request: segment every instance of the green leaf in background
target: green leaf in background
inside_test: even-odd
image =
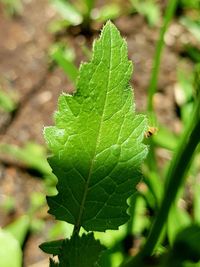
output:
[[[141,176],[139,170],[141,164],[147,153],[147,148],[142,142],[147,126],[146,116],[136,115],[134,110],[133,93],[129,83],[132,72],[132,64],[127,57],[127,44],[121,37],[119,32],[112,23],[108,22],[103,29],[101,37],[94,45],[93,57],[90,63],[83,64],[80,69],[77,85],[77,91],[74,95],[62,94],[59,100],[58,109],[55,115],[56,126],[45,128],[44,135],[53,155],[49,158],[49,162],[58,180],[57,188],[58,194],[52,197],[46,197],[50,208],[49,213],[53,215],[59,220],[63,220],[75,225],[75,231],[79,232],[81,225],[87,230],[105,231],[107,229],[116,229],[127,221],[129,217],[126,212],[128,207],[127,200],[135,191],[135,187]]]
[[[184,46],[184,55],[188,57],[195,63],[199,63],[200,61],[200,49],[190,44],[188,44]]]
[[[111,4],[106,4],[106,5],[96,10],[96,11],[93,15],[92,13],[92,18],[102,22],[108,21],[106,20],[110,19],[116,19],[121,13],[121,8],[119,4],[115,3],[109,3]]]
[[[173,252],[175,257],[180,259],[183,261],[189,261],[196,262],[200,261],[200,248],[199,244],[200,236],[200,226],[198,225],[190,225],[179,233],[176,238],[175,243],[174,241]]]
[[[200,1],[198,0],[180,0],[180,5],[184,8],[189,8],[200,9]]]
[[[189,214],[183,209],[176,207],[178,206],[174,204],[172,207],[168,216],[167,229],[168,238],[171,245],[174,241],[178,232],[179,232],[187,226],[190,225],[191,221]]]
[[[130,0],[132,4],[132,5],[137,12],[145,17],[150,26],[154,26],[158,24],[159,21],[161,16],[159,6],[156,2],[157,1],[151,0],[134,0]]]
[[[39,171],[39,172],[44,175],[48,175],[52,172],[46,160],[46,152],[44,147],[36,143],[28,142],[28,144],[27,142],[23,148],[21,148],[14,145],[7,144],[3,144],[5,143],[0,144],[0,153],[4,153],[8,155],[13,156],[14,158],[19,160],[30,168],[32,168]]]
[[[29,216],[25,215],[22,216],[4,228],[4,229],[15,237],[15,238],[19,243],[22,246],[24,242],[26,236],[29,229],[30,224],[30,220]]]
[[[77,25],[81,23],[83,18],[82,19],[82,15],[79,12],[75,7],[75,6],[70,3],[69,1],[63,0],[51,0],[52,3],[56,9],[64,19],[65,19],[72,25]]]
[[[1,109],[6,112],[11,112],[15,110],[16,106],[16,104],[10,95],[4,92],[0,89],[0,111]]]
[[[66,239],[63,243],[62,250],[61,254],[58,256],[60,262],[59,266],[62,267],[96,267],[99,259],[99,257],[105,248],[101,245],[99,241],[95,240],[93,234],[91,233],[87,235],[83,234],[81,237],[77,235],[74,235],[70,240]]]
[[[182,17],[180,21],[183,26],[185,26],[188,31],[193,34],[193,36],[198,40],[196,41],[200,41],[200,21],[198,20],[192,20],[191,18],[187,17]]]
[[[64,267],[91,267],[96,266],[94,267],[98,266],[96,265],[102,252],[105,248],[100,243],[100,242],[94,239],[93,233],[87,234],[89,235],[83,234],[81,237],[77,235],[73,235],[71,239],[60,240],[48,242],[46,242],[40,245],[40,247],[45,253],[52,254],[55,256],[58,255],[59,261],[59,265],[57,266]],[[51,263],[53,267],[55,263],[51,262]]]
[[[17,15],[21,15],[23,11],[23,4],[21,0],[0,0],[0,3],[3,3],[5,7],[5,11],[8,15],[12,16]]]
[[[49,254],[55,255],[59,255],[61,251],[64,240],[62,239],[63,240],[58,240],[49,242],[45,242],[43,243],[39,246],[42,251]]]
[[[22,251],[19,243],[17,239],[11,234],[5,230],[4,230],[0,228],[0,266],[5,267],[21,267],[22,265]]]
[[[85,5],[85,12],[84,12],[87,20],[88,17],[89,19],[93,6],[94,8],[95,1],[96,0],[84,0],[86,1],[82,1]]]
[[[172,151],[174,151],[177,146],[178,140],[178,136],[176,136],[173,132],[169,130],[169,128],[159,125],[158,129],[159,129],[157,133],[154,136],[153,134],[153,139],[156,145]]]
[[[86,5],[88,10],[91,10],[93,8],[95,1],[96,0],[85,0],[84,3],[85,1],[85,5]]]
[[[65,47],[67,48],[63,48],[61,44],[54,44],[52,48],[51,47],[50,55],[53,60],[62,68],[70,80],[74,82],[76,81],[78,74],[78,70],[74,63],[74,52],[72,49]]]

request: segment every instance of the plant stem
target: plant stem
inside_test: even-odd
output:
[[[84,19],[83,22],[83,26],[85,30],[88,30],[90,27],[91,17],[90,19],[92,9],[95,3],[95,0],[87,0],[83,1],[85,4],[85,11],[83,15]]]
[[[132,230],[134,222],[135,216],[136,202],[137,204],[138,194],[133,194],[135,195],[131,196],[130,201],[130,205],[129,210],[130,218],[127,224],[126,230],[126,234],[127,236],[131,234],[132,234]]]
[[[143,266],[144,260],[152,254],[156,245],[157,245],[159,238],[167,219],[171,206],[175,200],[180,187],[183,184],[185,176],[189,168],[196,149],[200,141],[200,93],[196,101],[194,111],[190,122],[187,126],[183,135],[181,139],[177,150],[173,158],[166,177],[166,183],[167,181],[166,189],[163,200],[161,206],[149,235],[146,243],[140,253],[134,258],[133,258],[128,262],[121,266],[126,267]]]
[[[78,228],[75,224],[73,230],[72,235],[74,236],[75,235],[79,235],[80,229],[80,225]]]
[[[166,32],[168,28],[168,26],[174,15],[178,1],[179,0],[169,0],[168,3],[165,14],[163,24],[160,31],[159,38],[158,43],[157,41],[155,52],[153,66],[150,79],[148,91],[147,108],[147,113],[151,116],[155,116],[153,113],[153,97],[156,91],[157,87],[159,72],[160,66],[161,56],[164,46],[164,37]],[[147,159],[148,161],[151,172],[152,170],[156,172],[158,170],[155,158],[155,147],[153,143],[153,141],[152,140],[150,144],[151,146],[151,155],[149,155]],[[148,158],[151,158],[149,162]]]
[[[150,80],[148,91],[147,110],[150,112],[154,111],[153,110],[153,95],[155,94],[158,81],[158,77],[160,65],[161,56],[164,45],[164,37],[167,30],[169,24],[172,19],[177,6],[178,0],[169,0],[168,3],[166,10],[162,27],[160,31],[160,34],[159,39],[156,45],[155,55],[154,57],[153,68]]]
[[[151,255],[157,243],[162,229],[166,221],[170,208],[176,197],[178,191],[183,182],[186,173],[189,167],[195,150],[200,140],[199,129],[200,131],[200,120],[195,126],[192,131],[190,135],[186,135],[182,142],[179,150],[173,161],[170,169],[168,175],[169,179],[169,183],[166,191],[164,199],[156,220],[153,227],[146,244],[143,250],[144,255]],[[185,141],[186,143],[185,148],[184,145]]]

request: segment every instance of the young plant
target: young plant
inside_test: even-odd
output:
[[[23,5],[21,1],[22,0],[0,0],[0,3],[4,3],[2,4],[4,5],[6,14],[8,14],[10,16],[15,16],[20,15],[23,11]]]
[[[14,101],[14,97],[12,95],[5,92],[0,88],[0,111],[7,112],[9,113],[14,111],[16,108],[16,102]]]
[[[156,1],[152,0],[147,0],[143,1],[139,0],[130,0],[132,6],[134,10],[140,14],[145,17],[150,26],[154,26],[158,24],[160,19],[160,12],[159,5],[157,5]]]
[[[49,55],[52,62],[53,63],[55,62],[58,66],[62,68],[65,73],[70,80],[75,83],[77,78],[78,72],[78,70],[74,62],[75,55],[73,49],[70,47],[64,47],[64,45],[62,44],[56,43],[52,45],[52,46],[50,49]]]
[[[164,46],[164,37],[169,25],[169,24],[173,18],[173,16],[175,12],[177,6],[178,0],[169,0],[166,10],[164,18],[162,27],[160,31],[159,38],[158,43],[157,41],[156,47],[153,65],[153,68],[149,84],[148,92],[147,109],[150,114],[153,110],[153,97],[157,90],[158,77],[160,68],[160,65],[162,53]]]
[[[95,3],[95,0],[84,0],[86,1],[80,0],[74,2],[76,3],[70,3],[70,1],[66,0],[50,0],[53,5],[58,12],[59,12],[63,19],[58,21],[54,21],[50,28],[54,31],[61,30],[66,27],[71,26],[81,25],[83,29],[88,30],[90,25],[91,15],[91,13]]]
[[[10,224],[3,228],[0,227],[0,266],[18,267],[22,266],[23,262],[23,254],[22,247],[23,245],[28,232],[29,228],[30,221],[28,216],[27,215],[23,215],[16,220]],[[8,256],[11,255],[8,253],[12,253],[12,257]]]
[[[104,5],[97,8],[95,8],[96,0],[79,0],[75,1],[61,0],[51,0],[51,2],[55,8],[61,16],[60,20],[53,21],[50,25],[50,31],[55,33],[64,30],[70,26],[78,26],[79,24],[81,30],[85,32],[85,33],[90,32],[91,28],[91,22],[96,21],[103,23],[109,19],[115,19],[121,15],[125,13],[130,13],[126,7],[122,7],[119,3],[111,1],[106,1]]]
[[[103,28],[100,39],[94,42],[93,57],[90,63],[86,63],[81,65],[77,82],[77,89],[74,95],[62,94],[59,99],[58,110],[55,115],[55,126],[45,128],[44,135],[52,154],[48,160],[53,172],[58,177],[57,189],[59,193],[55,196],[46,197],[50,208],[49,213],[55,216],[56,220],[62,220],[74,225],[74,229],[71,238],[41,244],[41,249],[49,254],[58,255],[59,263],[50,260],[50,266],[57,266],[86,267],[98,266],[98,260],[104,248],[94,237],[92,231],[99,231],[103,232],[109,229],[116,230],[121,225],[127,222],[129,218],[127,211],[127,199],[136,192],[135,186],[141,178],[140,166],[147,153],[147,148],[142,142],[144,134],[147,128],[147,121],[145,115],[136,115],[132,89],[129,84],[132,72],[132,64],[127,57],[127,45],[112,22],[108,22]],[[85,229],[85,234],[80,235],[81,228]]]

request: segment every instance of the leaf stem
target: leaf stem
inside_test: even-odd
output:
[[[200,127],[200,93],[196,100],[193,114],[190,122],[186,127],[184,134],[183,134],[176,152],[174,155],[166,177],[166,189],[161,206],[149,235],[146,243],[140,253],[122,266],[125,267],[142,266],[144,260],[152,254],[158,242],[161,233],[165,224],[172,204],[175,200],[180,187],[183,184],[185,176],[189,168],[196,149],[200,141],[200,133],[199,135]]]
[[[148,93],[147,108],[148,112],[152,112],[153,110],[153,95],[155,94],[158,81],[158,77],[160,65],[161,56],[164,45],[164,37],[167,30],[169,24],[172,19],[177,6],[178,0],[169,0],[168,3],[166,10],[162,27],[160,31],[159,39],[156,45],[155,55],[154,57],[153,68],[150,80],[149,88],[148,89]]]

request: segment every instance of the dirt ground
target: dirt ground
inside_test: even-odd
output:
[[[61,69],[55,68],[50,71],[49,65],[48,50],[54,39],[48,30],[49,23],[56,17],[56,13],[47,0],[30,0],[25,2],[23,14],[15,18],[10,18],[4,14],[2,5],[0,8],[0,87],[4,90],[12,91],[17,95],[18,101],[18,106],[15,114],[0,113],[0,142],[4,142],[21,146],[27,142],[32,140],[41,144],[44,143],[42,132],[44,125],[49,125],[53,123],[52,119],[52,115],[56,108],[57,98],[62,91],[66,91],[71,92],[74,88]],[[146,98],[150,74],[152,66],[152,60],[158,35],[159,28],[150,28],[142,17],[137,15],[118,18],[115,23],[125,37],[128,43],[129,57],[134,63],[134,73],[131,83],[135,89],[136,107],[138,111],[144,111],[146,104]],[[186,33],[178,23],[174,22],[170,28],[169,32],[166,38],[167,45],[165,49],[161,64],[159,84],[159,89],[155,99],[155,104],[159,119],[163,123],[175,131],[179,131],[180,127],[180,123],[176,114],[174,98],[174,88],[176,81],[176,72],[177,66],[180,62],[179,53],[182,47],[181,36]],[[29,195],[33,190],[38,191],[42,191],[40,180],[20,168],[4,162],[0,162],[0,196],[9,195],[14,196],[16,200],[16,210],[9,216],[0,211],[0,225],[4,226],[21,214],[27,210],[28,200]],[[47,256],[39,250],[38,245],[45,240],[46,231],[51,225],[52,219],[47,216],[47,227],[42,233],[29,236],[25,245],[24,266],[34,267],[47,266]],[[72,44],[76,52],[76,60],[77,66],[85,58],[82,51],[79,48],[79,40],[86,37],[74,36],[68,34],[65,38],[66,42]],[[85,41],[90,45],[94,36]]]

